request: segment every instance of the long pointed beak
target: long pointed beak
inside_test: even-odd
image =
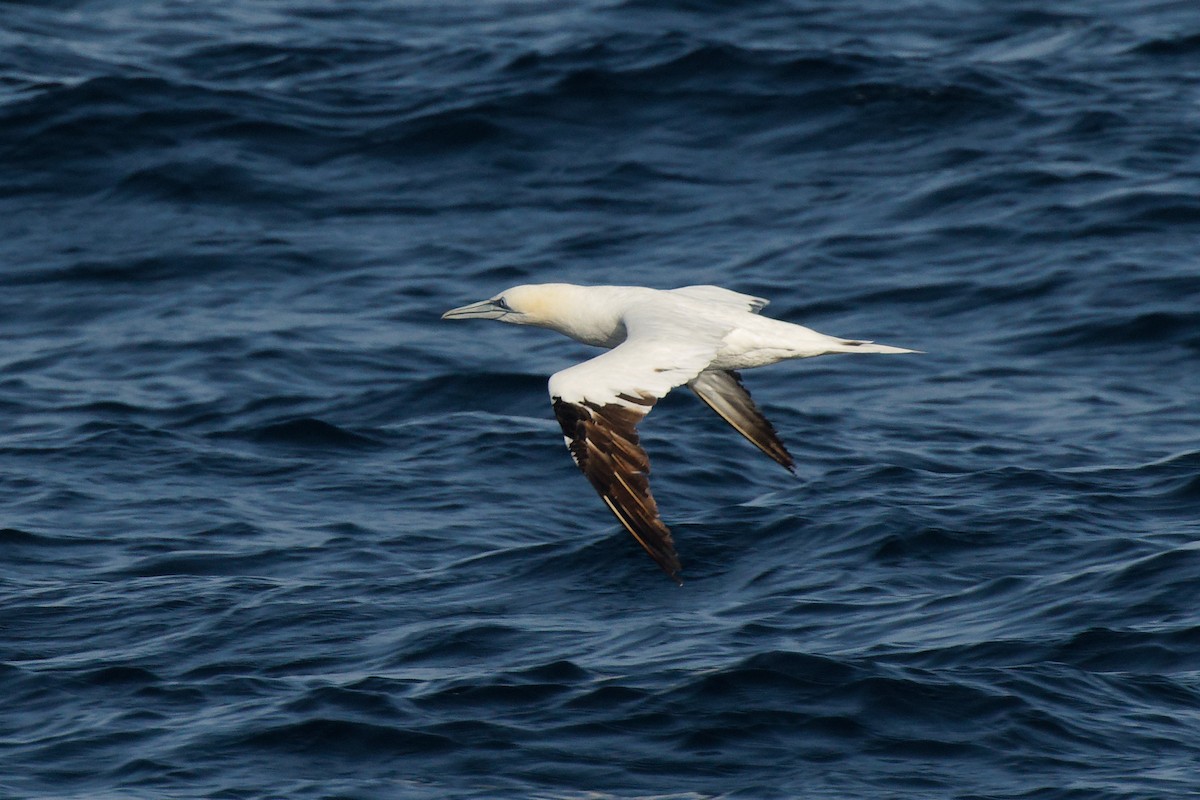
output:
[[[496,319],[505,315],[508,311],[501,308],[492,300],[486,300],[449,310],[442,315],[441,319]]]

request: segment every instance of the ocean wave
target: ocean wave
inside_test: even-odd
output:
[[[1173,57],[1190,55],[1200,51],[1200,33],[1191,33],[1168,37],[1156,38],[1138,44],[1133,48],[1133,52],[1140,54],[1161,57]]]
[[[236,737],[229,745],[235,749],[272,750],[294,754],[319,754],[325,757],[340,755],[367,759],[381,755],[433,754],[455,748],[457,744],[452,738],[427,732],[410,730],[400,727],[337,719],[317,718],[295,723],[284,723]]]
[[[319,419],[311,418],[302,418],[269,424],[236,434],[259,443],[284,445],[308,448],[351,449],[382,446],[380,442],[368,436],[353,432]]]
[[[1015,338],[1025,352],[1043,352],[1059,350],[1075,350],[1120,351],[1143,350],[1150,346],[1184,344],[1193,349],[1200,343],[1196,336],[1197,315],[1185,312],[1147,311],[1132,310],[1127,312],[1101,316],[1079,321],[1065,321],[1063,325],[1044,330],[1028,331]]]

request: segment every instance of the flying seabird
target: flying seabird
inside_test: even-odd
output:
[[[910,353],[918,351],[825,335],[808,328],[758,315],[769,301],[716,286],[702,285],[666,290],[628,286],[584,286],[558,283],[515,286],[489,299],[447,311],[442,319],[494,319],[502,322],[550,328],[585,344],[606,348],[608,352],[553,374],[548,381],[552,405],[572,458],[622,525],[677,584],[681,567],[669,528],[663,523],[648,483],[649,461],[636,432],[637,423],[673,388],[685,384],[722,418],[769,457],[794,473],[794,460],[743,385],[738,371],[786,360],[841,353]]]

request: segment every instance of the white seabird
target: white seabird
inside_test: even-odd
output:
[[[801,326],[757,315],[769,301],[715,286],[691,286],[669,290],[627,286],[580,286],[565,283],[515,286],[489,299],[447,311],[442,319],[488,319],[552,329],[583,343],[609,349],[606,353],[551,375],[549,387],[553,407],[573,459],[617,519],[669,576],[679,583],[680,564],[670,532],[660,516],[648,483],[649,463],[635,428],[659,399],[684,383],[738,432],[779,464],[794,472],[794,461],[769,421],[765,419],[742,384],[738,371],[786,360],[841,353],[910,353],[918,351],[825,335]]]

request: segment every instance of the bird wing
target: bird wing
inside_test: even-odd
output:
[[[794,473],[794,461],[772,425],[759,410],[742,383],[738,372],[730,370],[704,370],[688,384],[696,395],[736,430],[768,456]]]
[[[621,524],[668,575],[679,583],[680,564],[669,528],[663,523],[649,486],[649,460],[639,441],[636,426],[662,396],[699,375],[714,359],[728,328],[699,323],[676,311],[648,304],[625,311],[626,339],[621,345],[596,357],[551,375],[549,386],[553,407],[574,461]]]
[[[711,285],[693,285],[670,290],[675,294],[706,302],[730,305],[751,313],[758,313],[768,305],[770,301],[766,299],[733,291],[722,287]]]

